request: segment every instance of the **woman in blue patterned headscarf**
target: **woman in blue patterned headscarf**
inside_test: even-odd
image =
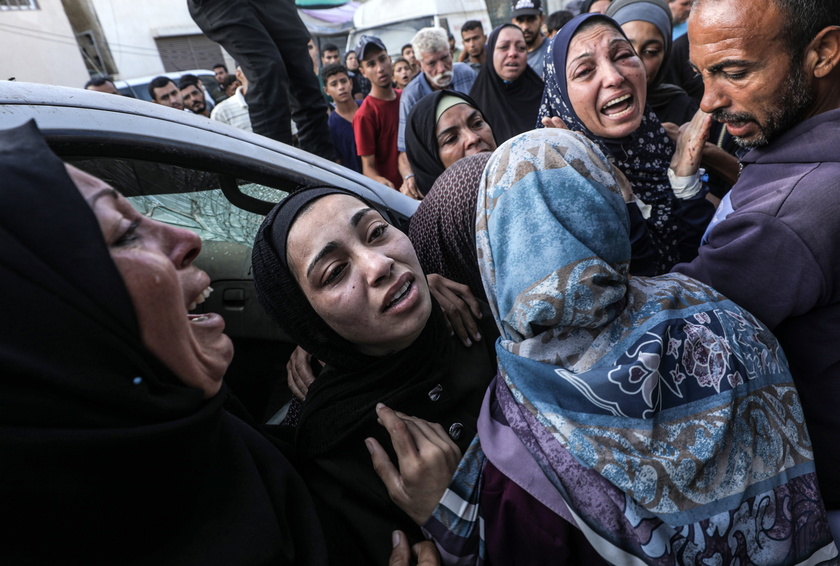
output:
[[[689,261],[696,256],[702,234],[714,211],[712,205],[704,199],[705,191],[692,180],[689,185],[696,188],[676,196],[668,172],[677,147],[667,134],[655,114],[646,103],[647,96],[644,69],[641,62],[618,24],[606,16],[593,13],[578,16],[565,25],[552,40],[546,55],[545,88],[538,120],[550,117],[560,117],[570,130],[581,132],[598,145],[630,182],[645,212],[650,239],[655,255],[653,274],[665,273],[679,261]],[[575,38],[599,27],[614,31],[615,38],[625,40],[627,53],[611,54],[617,62],[615,71],[622,74],[620,83],[601,89],[606,93],[587,101],[577,100],[577,107],[569,90],[582,83],[578,76],[578,59],[574,54],[571,61],[567,60]],[[615,113],[624,116],[623,122],[616,124]],[[585,70],[594,76],[597,65]],[[678,180],[677,187],[690,182]],[[632,123],[636,128],[627,128]]]
[[[525,133],[501,145],[486,166],[477,204],[476,242],[483,282],[501,337],[496,345],[500,371],[482,410],[478,436],[459,467],[452,485],[426,527],[453,555],[474,553],[483,559],[507,543],[487,537],[487,547],[448,546],[453,541],[470,541],[477,523],[483,533],[496,532],[499,509],[487,508],[488,497],[474,486],[492,483],[500,492],[497,470],[522,490],[579,529],[589,543],[607,562],[622,564],[811,564],[837,556],[817,485],[811,447],[799,399],[781,349],[769,330],[751,315],[704,284],[677,273],[650,278],[629,276],[629,221],[622,196],[600,149],[580,134],[554,129]]]

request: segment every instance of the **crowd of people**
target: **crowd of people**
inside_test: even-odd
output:
[[[207,276],[192,265],[202,246],[195,234],[142,217],[115,189],[53,156],[34,124],[0,132],[0,170],[7,181],[0,193],[0,269],[10,291],[2,294],[2,501],[14,524],[1,531],[0,553],[14,564],[78,560],[88,564],[568,564],[735,565],[838,564],[840,527],[840,452],[832,447],[840,419],[833,402],[840,392],[840,156],[840,4],[832,0],[584,0],[546,18],[540,0],[513,0],[510,21],[486,33],[479,21],[462,26],[462,52],[444,29],[423,28],[394,60],[381,38],[365,34],[344,58],[332,43],[301,63],[307,85],[295,89],[288,111],[272,117],[275,139],[289,139],[296,124],[298,143],[420,201],[406,235],[357,194],[330,186],[303,186],[275,206],[262,223],[252,249],[254,283],[261,306],[298,347],[287,366],[293,406],[280,426],[256,423],[222,381],[233,351],[219,315],[189,315],[190,302],[207,287]],[[244,28],[259,36],[263,52],[241,46],[235,75],[215,67],[219,85],[239,83],[226,101],[212,102],[197,77],[157,78],[148,87],[153,101],[265,134],[266,78],[253,69],[303,55],[306,36],[289,50],[265,22],[284,13],[231,11],[244,0],[189,0],[204,30],[228,41]],[[85,88],[114,93],[114,82],[98,78]],[[48,544],[31,544],[33,533],[47,534]]]

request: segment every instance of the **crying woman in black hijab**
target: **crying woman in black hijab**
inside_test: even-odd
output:
[[[166,564],[324,564],[323,538],[305,486],[275,446],[223,407],[228,395],[221,381],[234,352],[219,315],[189,315],[188,308],[208,287],[207,275],[192,265],[202,246],[197,235],[141,216],[122,195],[102,181],[64,164],[51,152],[34,123],[0,132],[0,278],[2,282],[0,344],[0,495],[8,521],[0,532],[3,563]]]

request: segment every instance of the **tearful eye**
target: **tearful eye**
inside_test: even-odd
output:
[[[324,286],[330,285],[337,280],[339,276],[343,273],[345,268],[345,264],[340,264],[329,271],[327,277],[324,282]]]
[[[141,220],[137,219],[131,223],[123,234],[114,242],[113,246],[123,246],[128,244],[138,239],[137,229]]]

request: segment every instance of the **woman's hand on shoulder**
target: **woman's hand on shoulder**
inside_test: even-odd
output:
[[[370,453],[374,469],[384,483],[393,502],[403,510],[417,525],[422,525],[428,520],[449,484],[461,458],[461,451],[440,425],[394,411],[380,403],[376,408],[379,423],[388,431],[398,459],[398,467],[394,465],[381,445],[374,438],[366,438],[365,445]]]
[[[304,350],[298,346],[292,353],[286,366],[287,372],[287,382],[290,389],[294,396],[303,401],[308,393],[308,389],[314,381],[316,377],[312,369],[311,364],[312,356]],[[319,362],[323,367],[323,362]]]
[[[695,175],[699,169],[706,142],[709,136],[712,123],[712,116],[699,109],[692,120],[679,128],[679,134],[676,144],[676,150],[671,161],[671,168],[677,177],[689,177]]]
[[[565,122],[561,118],[556,116],[546,117],[542,118],[541,122],[544,127],[549,128],[553,128],[569,130],[569,129]]]
[[[441,566],[441,557],[434,544],[430,541],[424,541],[416,544],[409,549],[408,538],[400,531],[394,531],[392,535],[392,542],[393,548],[388,565],[391,566]]]
[[[448,279],[438,274],[429,274],[427,278],[430,291],[439,304],[445,316],[448,329],[454,334],[468,347],[482,339],[476,320],[482,318],[480,304],[468,286]]]

